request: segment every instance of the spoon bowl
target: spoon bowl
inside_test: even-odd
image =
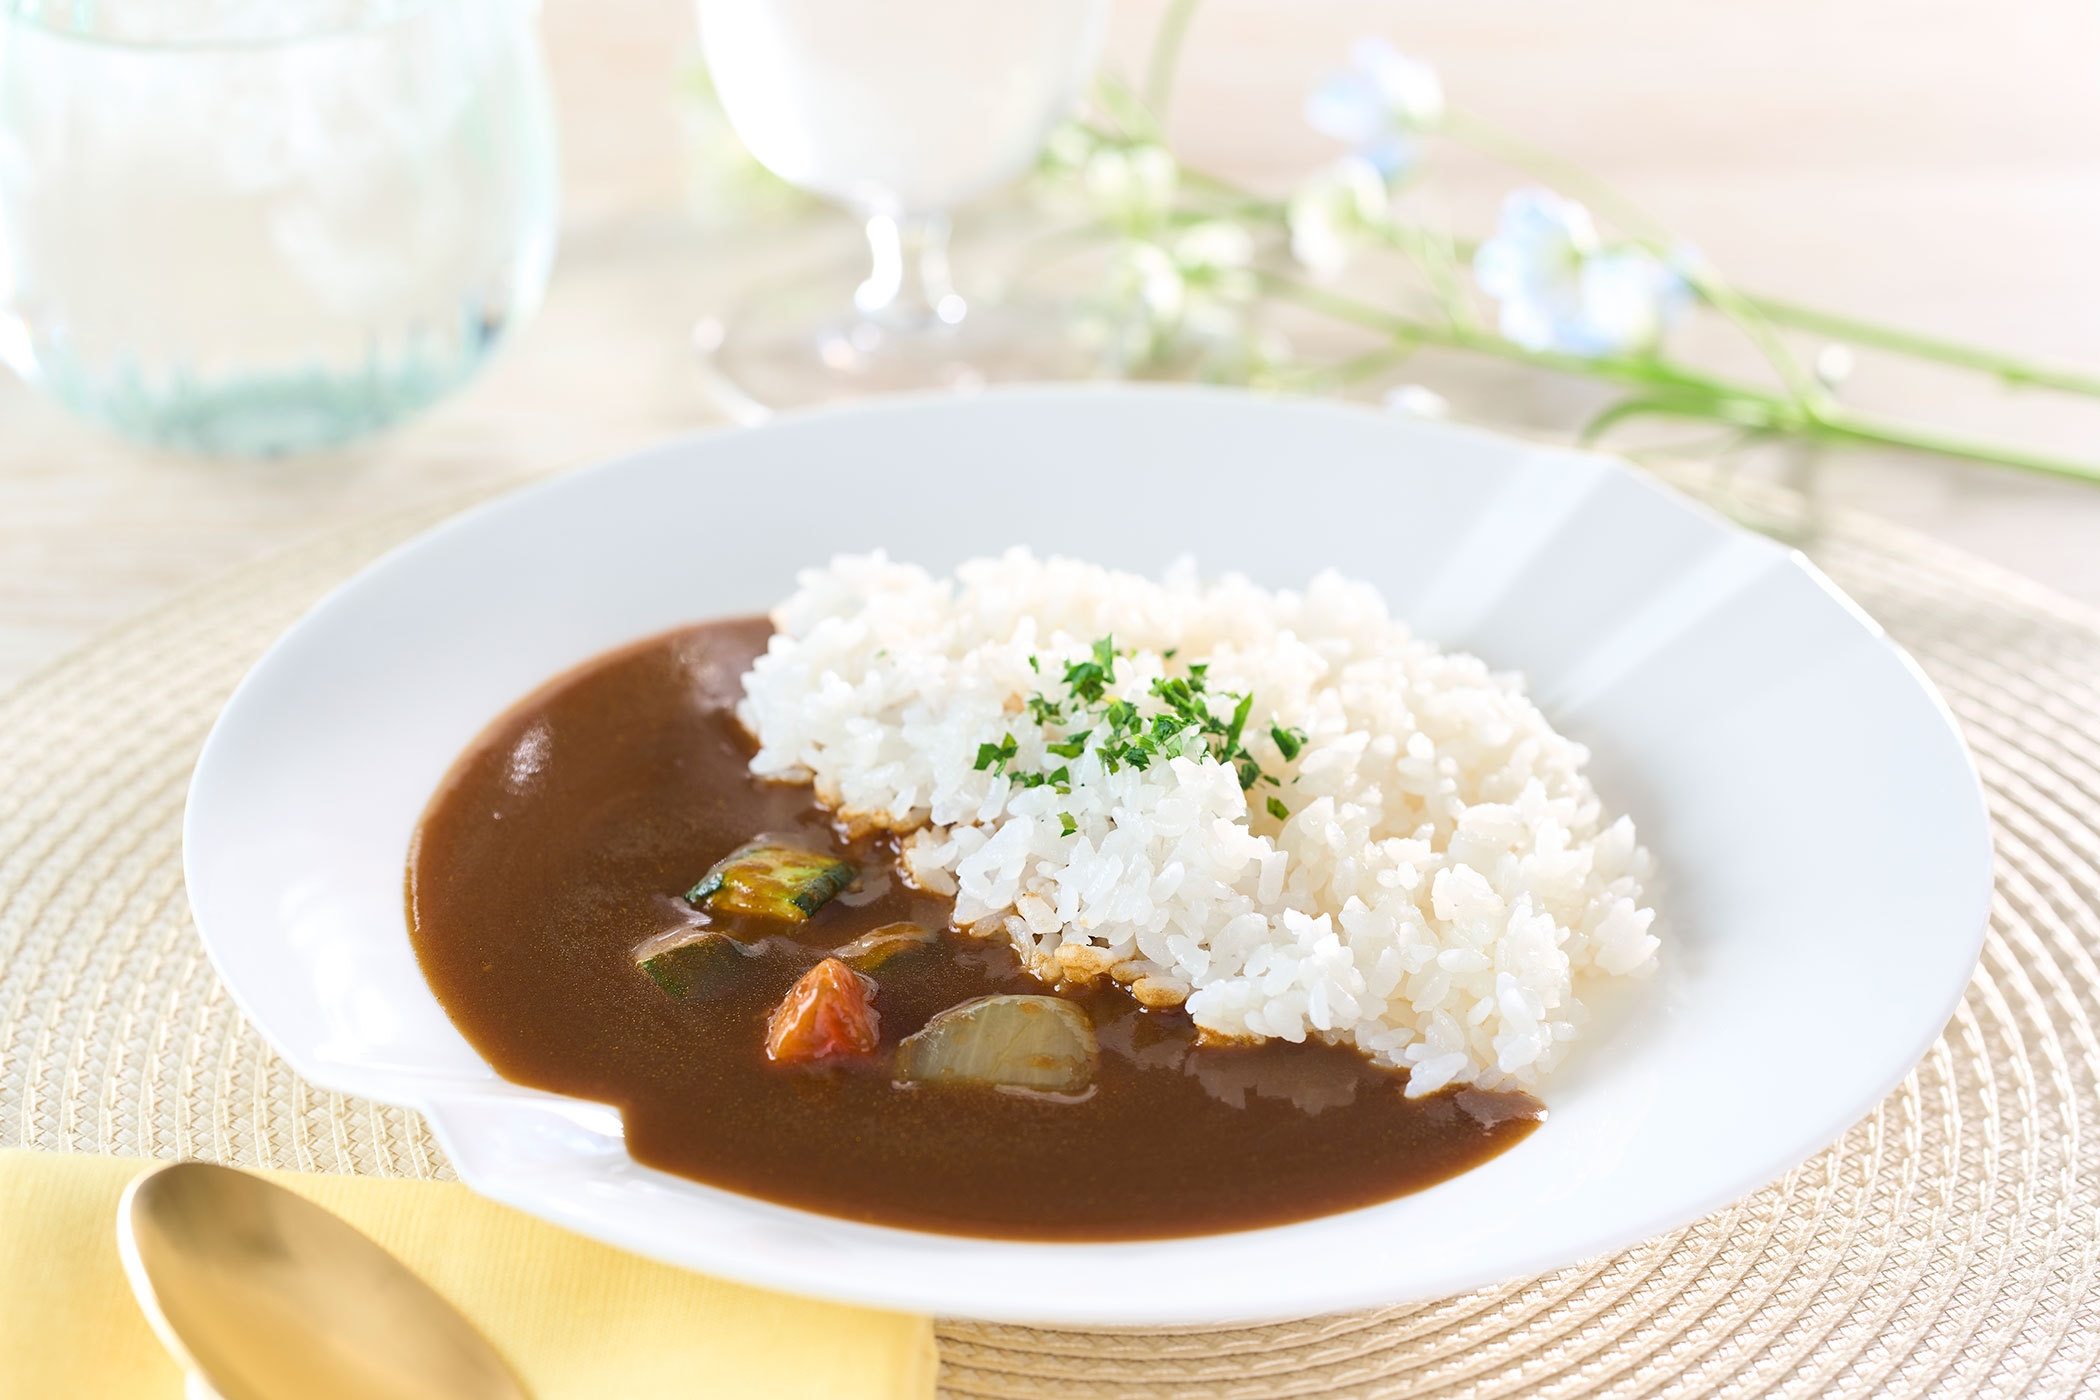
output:
[[[465,1317],[392,1255],[330,1212],[258,1176],[200,1161],[156,1167],[132,1181],[118,1205],[118,1247],[129,1281],[157,1335],[194,1378],[224,1400],[526,1400],[528,1394],[493,1347]]]

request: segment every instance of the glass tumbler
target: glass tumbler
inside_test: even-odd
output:
[[[553,125],[532,0],[0,0],[0,360],[81,414],[143,441],[205,453],[267,455],[336,444],[397,421],[462,383],[537,306],[554,252],[557,186]]]

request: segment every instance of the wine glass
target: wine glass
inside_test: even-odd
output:
[[[1099,49],[1108,0],[696,0],[702,40],[717,96],[734,130],[758,161],[791,184],[841,203],[864,218],[871,268],[855,289],[802,278],[758,292],[724,319],[703,321],[695,334],[721,398],[734,415],[752,419],[774,409],[858,394],[973,385],[991,379],[1062,377],[1061,333],[1049,316],[1017,306],[972,307],[949,280],[949,212],[1028,168],[1053,125],[1075,102]]]

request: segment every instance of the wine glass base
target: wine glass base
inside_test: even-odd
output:
[[[854,315],[849,283],[824,280],[820,287],[803,285],[754,297],[730,316],[704,318],[693,331],[710,394],[733,420],[752,423],[779,412],[831,401],[889,394],[949,391],[967,393],[993,383],[1064,380],[1091,377],[1100,371],[1073,340],[1069,321],[1054,304],[1016,301],[988,304],[973,302],[954,324],[936,317],[881,319]]]

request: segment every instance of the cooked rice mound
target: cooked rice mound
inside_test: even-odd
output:
[[[777,634],[747,676],[739,717],[760,743],[752,771],[766,778],[808,782],[845,826],[900,832],[905,873],[921,887],[954,896],[957,927],[1006,939],[1046,981],[1114,977],[1150,1006],[1182,1003],[1207,1033],[1352,1043],[1378,1062],[1407,1069],[1413,1096],[1456,1082],[1530,1088],[1565,1055],[1583,1020],[1576,979],[1649,973],[1658,947],[1642,892],[1651,865],[1627,817],[1608,818],[1584,771],[1588,751],[1553,731],[1515,676],[1412,637],[1372,586],[1323,572],[1302,592],[1269,592],[1234,574],[1203,582],[1186,562],[1159,581],[1018,550],[962,565],[951,580],[870,554],[802,573],[797,591],[772,614]],[[1072,759],[1046,753],[1067,734],[1030,716],[1028,696],[1060,697],[1063,671],[1110,635],[1119,653],[1107,693],[1157,712],[1150,683],[1206,661],[1211,711],[1229,718],[1232,693],[1253,693],[1245,747],[1280,784],[1243,791],[1238,773],[1206,749],[1111,773],[1095,737]],[[1303,751],[1288,762],[1270,733],[1271,722],[1304,731]],[[1015,744],[1005,773],[978,767],[980,745]],[[1012,778],[1068,766],[1069,792]],[[1290,811],[1283,821],[1266,809],[1271,794]]]

